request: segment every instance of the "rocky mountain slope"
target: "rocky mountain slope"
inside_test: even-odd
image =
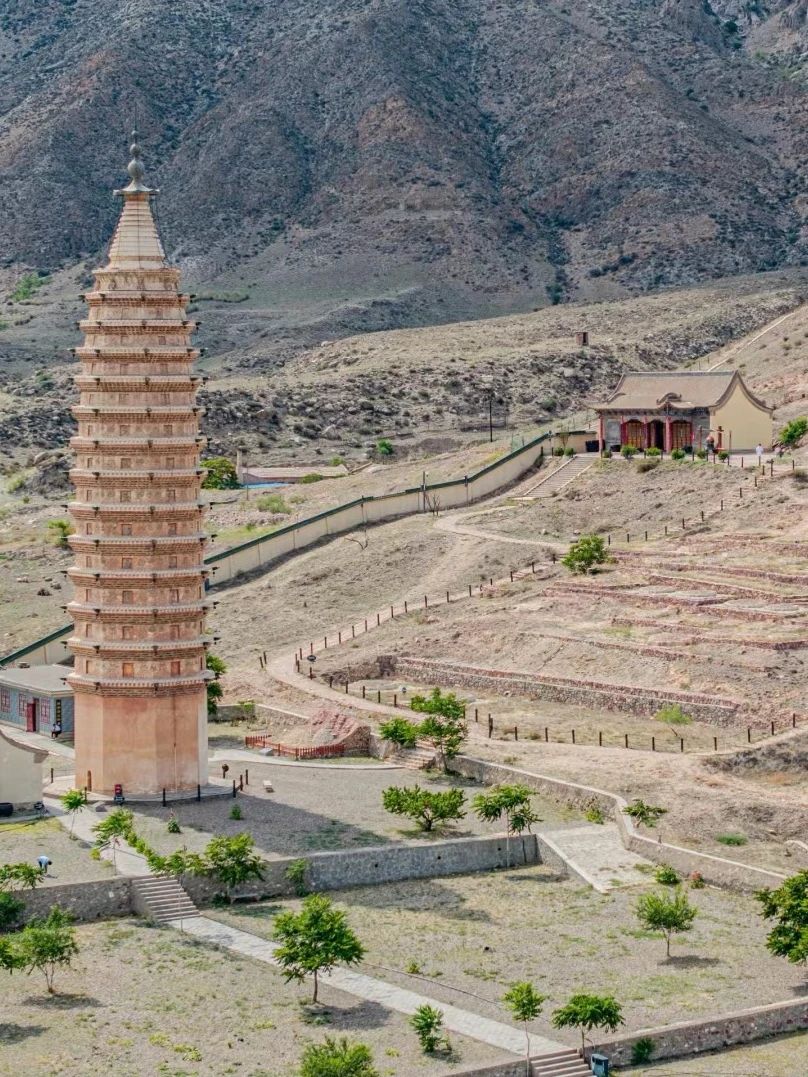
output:
[[[246,0],[106,0],[101,18],[95,0],[6,0],[0,11],[0,184],[4,193],[0,253],[0,288],[10,288],[24,269],[66,273],[95,261],[113,226],[116,208],[109,190],[123,178],[128,128],[139,125],[153,181],[165,190],[158,207],[167,244],[198,293],[224,301],[208,321],[211,345],[217,352],[285,354],[286,345],[369,330],[476,318],[535,309],[551,300],[607,298],[725,275],[799,264],[806,256],[804,159],[808,95],[802,75],[806,0],[714,0],[635,0],[288,0],[263,3]],[[0,331],[0,355],[27,359],[36,353],[36,337]]]

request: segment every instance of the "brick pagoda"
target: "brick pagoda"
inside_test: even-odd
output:
[[[140,149],[135,142],[128,171],[131,182],[120,192],[124,204],[104,268],[94,270],[95,286],[87,296],[88,315],[80,324],[85,340],[76,353],[82,367],[76,379],[81,401],[73,409],[79,432],[70,442],[76,457],[71,476],[76,498],[71,504],[74,596],[68,608],[75,623],[69,644],[76,661],[68,680],[75,693],[76,784],[109,795],[119,783],[125,796],[192,789],[207,783],[206,634],[204,505],[200,498],[201,479],[198,386],[201,379],[191,371],[198,354],[189,341],[196,326],[184,313],[188,297],[178,292],[179,270],[168,265],[150,207],[156,192],[145,185]]]

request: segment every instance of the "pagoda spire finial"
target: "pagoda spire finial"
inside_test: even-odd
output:
[[[127,171],[131,181],[125,188],[117,190],[113,193],[124,196],[140,194],[155,195],[158,191],[149,187],[144,184],[145,168],[142,158],[142,152],[137,137],[137,130],[133,130],[131,134],[131,140],[130,150],[131,158],[127,167]]]

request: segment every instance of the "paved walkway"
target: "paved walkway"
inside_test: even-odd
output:
[[[525,1051],[525,1037],[522,1030],[396,986],[352,970],[338,968],[319,977],[321,983],[376,1003],[390,1010],[410,1015],[420,1006],[428,1004],[442,1010],[447,1030],[522,1056]],[[192,919],[171,922],[169,926],[182,931],[208,943],[269,964],[276,965],[274,955],[275,947],[272,942],[200,915]],[[531,1033],[531,1055],[563,1049],[564,1045]]]
[[[146,860],[121,839],[115,847],[107,846],[101,850],[101,858],[112,862],[118,875],[129,876],[141,876],[151,874]],[[90,805],[76,812],[73,824],[73,834],[83,841],[94,844],[96,840],[96,835],[91,828],[105,817],[105,813],[96,813]],[[57,819],[69,832],[71,825],[70,816],[62,806],[59,798],[44,796],[43,801],[50,815]]]
[[[623,846],[617,826],[612,823],[601,824],[589,824],[559,828],[542,828],[537,835],[549,844],[568,864],[570,871],[602,894],[614,889],[647,882],[647,877],[639,870],[639,866],[648,862]]]

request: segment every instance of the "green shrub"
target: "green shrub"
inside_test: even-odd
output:
[[[243,817],[241,806],[237,804],[233,804],[231,808],[229,814],[229,818],[233,820],[241,820]]]
[[[296,895],[300,897],[306,897],[309,892],[306,879],[308,868],[308,862],[303,857],[292,861],[287,867],[284,873],[285,877],[293,887]]]
[[[673,449],[670,455],[672,459],[677,461],[681,461],[685,459],[686,455],[684,449]]]
[[[381,456],[390,456],[394,454],[394,447],[390,440],[385,438],[377,440],[376,449],[377,454]]]
[[[282,495],[275,493],[262,495],[256,502],[257,507],[260,511],[278,515],[286,515],[290,513],[291,509]]]
[[[631,1052],[631,1064],[635,1066],[644,1064],[650,1061],[655,1050],[655,1043],[653,1039],[649,1037],[642,1037],[633,1044]]]
[[[379,731],[382,738],[404,748],[413,748],[416,744],[420,726],[404,718],[394,717],[380,725]]]
[[[343,1036],[339,1041],[327,1036],[322,1044],[309,1043],[304,1050],[299,1071],[299,1077],[379,1077],[379,1072],[374,1066],[371,1052],[365,1044],[350,1041]]]
[[[726,450],[721,449],[717,454],[719,459],[723,462],[729,459],[730,453]]]
[[[677,885],[680,881],[680,877],[677,871],[671,866],[666,864],[662,864],[654,871],[654,877],[657,882],[664,885]]]
[[[603,459],[612,459],[613,455],[612,450],[608,449],[604,449],[602,455]]]
[[[207,473],[202,483],[202,487],[206,489],[236,489],[240,486],[235,465],[227,457],[212,457],[202,461],[202,467],[206,469]]]
[[[632,445],[622,445],[620,451],[622,456],[627,459],[631,459],[639,451],[636,447]]]
[[[602,809],[596,803],[592,803],[585,809],[585,819],[591,823],[602,825],[605,823],[605,818]]]
[[[11,931],[18,923],[25,907],[23,902],[10,893],[0,891],[0,933]]]
[[[50,278],[46,275],[41,276],[37,273],[27,273],[17,283],[9,298],[14,302],[19,302],[27,300],[33,297],[40,287],[49,282]]]
[[[667,809],[661,807],[648,804],[639,798],[635,798],[632,802],[623,809],[623,813],[640,823],[650,828],[655,827],[660,817],[667,813]]]
[[[336,455],[329,460],[329,466],[334,467],[338,467],[344,465],[345,461],[340,455]]]
[[[297,481],[301,484],[312,484],[323,480],[324,476],[320,473],[312,472],[304,475]]]
[[[443,1033],[443,1012],[428,1004],[423,1004],[417,1008],[409,1020],[409,1024],[416,1032],[422,1051],[427,1054],[434,1054],[439,1047],[447,1045],[446,1037]]]
[[[172,816],[169,820],[167,824],[167,831],[170,833],[177,834],[181,833],[181,828],[178,820],[176,816]]]
[[[58,548],[67,548],[69,544],[68,541],[69,536],[72,532],[72,525],[66,520],[60,519],[49,521],[48,528],[52,535],[53,544]]]
[[[561,563],[574,574],[587,574],[597,566],[608,562],[609,557],[604,540],[600,535],[584,535],[572,543]]]
[[[726,846],[733,846],[738,847],[746,845],[748,840],[745,835],[737,833],[726,833],[716,837],[717,842]]]
[[[698,459],[702,460],[706,460],[708,456],[707,450],[703,449],[700,449],[696,451],[695,455]]]
[[[421,831],[432,831],[435,826],[464,817],[465,795],[461,789],[451,789],[440,792],[433,792],[415,787],[391,787],[383,791],[382,797],[384,809],[393,814],[403,815],[411,819]]]
[[[647,473],[656,469],[659,465],[660,461],[657,459],[648,459],[644,460],[638,461],[636,468],[637,472],[641,474]]]
[[[575,450],[570,446],[566,446],[563,451],[563,455],[567,457],[571,457],[575,455]]]
[[[24,473],[18,473],[13,475],[7,480],[6,489],[8,493],[14,493],[21,489],[25,485],[26,477]]]
[[[671,725],[685,725],[692,723],[692,717],[683,712],[680,704],[667,704],[659,709],[654,716],[655,720]]]
[[[808,431],[808,418],[804,417],[800,417],[792,420],[785,425],[781,431],[779,437],[780,443],[785,446],[790,447],[796,444]]]
[[[691,889],[701,889],[705,887],[704,879],[700,871],[692,871],[688,877]]]
[[[646,449],[646,455],[650,457],[659,457],[662,455],[662,451],[657,447],[653,446]]]
[[[555,457],[563,457],[564,453],[563,447],[559,446],[552,449],[552,455]]]

